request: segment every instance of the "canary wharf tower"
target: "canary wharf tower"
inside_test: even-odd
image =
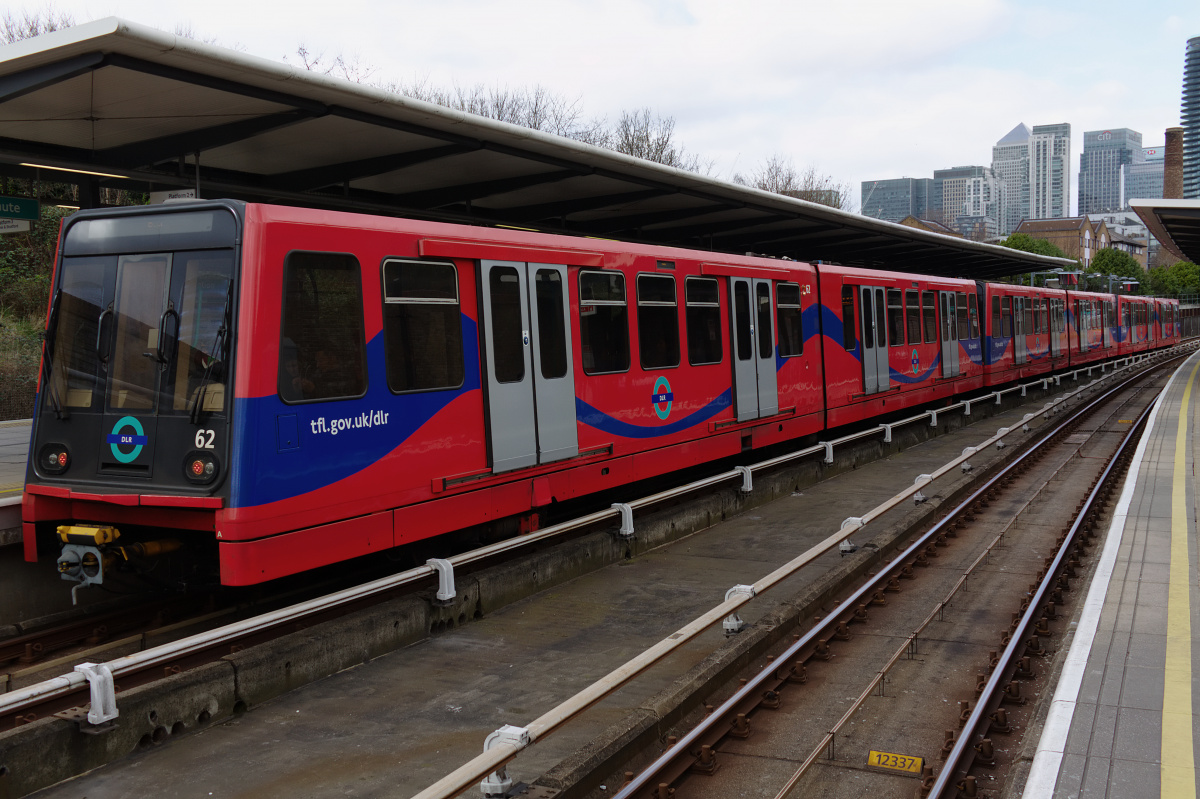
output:
[[[1186,51],[1181,114],[1181,124],[1184,129],[1183,140],[1183,199],[1200,199],[1200,36],[1188,40]]]

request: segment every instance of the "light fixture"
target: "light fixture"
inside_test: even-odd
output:
[[[55,207],[62,209],[71,210],[80,210],[81,206],[73,205],[57,204]]]
[[[20,163],[20,166],[80,174],[121,179],[126,179],[127,176],[116,174],[54,166],[42,164],[28,163]]]

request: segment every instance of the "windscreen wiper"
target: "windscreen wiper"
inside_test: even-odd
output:
[[[198,424],[214,368],[218,362],[228,363],[228,331],[231,326],[231,316],[233,281],[232,277],[229,279],[225,305],[222,314],[222,323],[215,336],[211,355],[208,360],[190,412],[189,418],[192,424]]]
[[[68,416],[62,404],[52,378],[53,372],[52,364],[54,345],[54,332],[56,328],[58,310],[61,297],[61,288],[54,296],[47,318],[47,327],[42,333],[42,347],[41,370],[39,377],[43,382],[48,393],[49,400],[57,418],[61,420]]]

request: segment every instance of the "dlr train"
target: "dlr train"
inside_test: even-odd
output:
[[[204,564],[225,585],[250,585],[474,526],[519,521],[528,530],[554,504],[966,392],[1178,342],[1179,306],[1172,300],[1009,285],[561,236],[230,201],[196,201],[176,205],[80,211],[62,225],[22,509],[25,559],[57,551],[59,571],[83,585],[102,581],[106,569],[157,554]]]

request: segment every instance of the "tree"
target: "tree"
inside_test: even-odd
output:
[[[803,170],[798,170],[790,160],[781,154],[770,155],[751,175],[734,174],[733,179],[735,183],[848,211],[853,210],[849,183],[840,183],[830,176],[819,173],[814,165],[810,165]]]
[[[1179,261],[1169,266],[1157,266],[1149,270],[1146,279],[1143,284],[1146,293],[1158,296],[1178,296],[1200,294],[1200,266],[1194,263],[1185,261]]]
[[[44,8],[33,12],[25,11],[18,15],[12,12],[5,12],[0,19],[0,44],[10,44],[54,31],[71,27],[76,24],[74,19],[69,13],[56,10],[51,4]]]
[[[673,117],[663,117],[646,107],[623,112],[612,129],[596,143],[607,148],[629,155],[684,170],[704,174],[709,173],[713,166],[712,162],[686,150],[674,138],[675,121]]]
[[[1094,255],[1085,271],[1090,274],[1101,275],[1114,275],[1131,279],[1139,282],[1138,293],[1146,293],[1148,286],[1143,286],[1142,282],[1146,276],[1146,272],[1136,260],[1129,254],[1123,251],[1112,248],[1104,248]],[[1107,290],[1107,282],[1103,289]]]
[[[1041,255],[1062,258],[1068,257],[1061,249],[1048,240],[1036,238],[1024,233],[1012,233],[1000,244],[1005,247]]]

